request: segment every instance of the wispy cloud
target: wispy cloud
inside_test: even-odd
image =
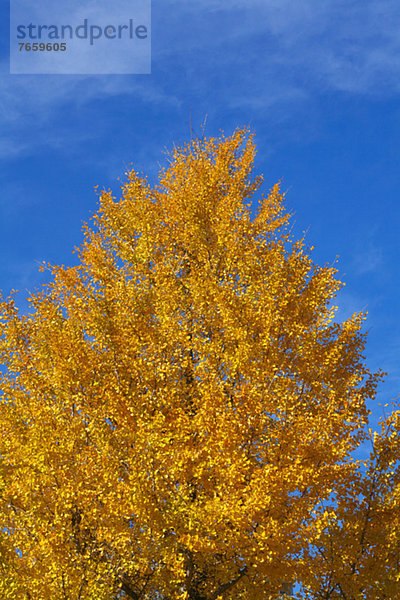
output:
[[[48,146],[56,148],[69,143],[73,146],[79,145],[90,136],[96,136],[96,129],[78,132],[76,128],[71,129],[62,121],[64,110],[74,108],[78,111],[86,105],[116,97],[130,96],[151,103],[175,104],[177,101],[173,94],[164,93],[159,87],[149,80],[146,85],[142,80],[124,76],[97,76],[87,77],[83,76],[43,75],[6,75],[0,78],[0,129],[2,133],[0,139],[0,158],[10,158],[36,150],[41,146]]]
[[[175,20],[179,11],[184,11],[190,21],[186,29],[187,35],[182,38],[182,30],[176,44],[188,44],[189,48],[203,45],[205,37],[191,29],[197,19],[199,23],[204,19],[208,26],[203,28],[208,32],[207,43],[211,47],[223,47],[230,42],[237,43],[237,53],[257,61],[258,65],[264,64],[266,75],[272,72],[283,81],[289,75],[294,80],[302,80],[301,87],[312,84],[325,88],[357,93],[398,93],[400,84],[400,39],[398,34],[400,25],[400,6],[397,0],[366,0],[361,3],[357,0],[305,0],[296,3],[291,0],[235,0],[228,5],[222,0],[202,0],[196,3],[187,3],[182,0],[176,0],[170,3],[176,7]],[[264,35],[264,47],[258,46],[258,58],[244,42]],[[222,52],[222,59],[233,59],[232,55]],[[213,24],[217,21],[219,25],[218,32]]]
[[[285,0],[206,0],[190,3],[183,0],[171,0],[163,3],[153,2],[153,76],[7,76],[8,65],[4,62],[0,82],[0,127],[2,134],[0,157],[12,157],[31,152],[38,145],[57,147],[61,139],[78,146],[80,136],[96,136],[95,129],[79,134],[65,126],[61,134],[55,124],[60,124],[65,107],[84,107],[111,98],[124,97],[145,101],[150,107],[175,110],[188,94],[196,97],[198,105],[204,104],[206,111],[251,111],[255,114],[274,114],[278,120],[306,106],[310,107],[320,93],[329,92],[393,96],[400,92],[400,5],[397,0],[327,0],[304,0],[300,2]],[[94,1],[90,14],[96,11]]]
[[[363,250],[359,250],[355,256],[353,262],[355,273],[358,275],[363,275],[376,273],[380,273],[384,267],[383,252],[381,248],[369,242]]]

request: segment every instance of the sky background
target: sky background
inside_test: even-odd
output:
[[[166,160],[163,151],[190,139],[190,121],[196,135],[202,135],[202,124],[206,120],[205,135],[231,134],[237,127],[248,126],[255,131],[258,152],[255,170],[264,174],[266,190],[281,179],[296,236],[306,231],[307,242],[316,246],[312,256],[318,264],[335,263],[346,285],[337,298],[340,320],[359,310],[368,310],[366,359],[371,370],[382,369],[389,372],[372,408],[374,426],[382,412],[381,405],[399,397],[400,383],[399,265],[400,187],[400,4],[398,0],[152,0],[152,74],[144,75],[75,76],[71,75],[9,75],[9,3],[0,0],[0,178],[0,287],[7,296],[11,289],[20,289],[19,304],[25,310],[24,298],[47,279],[48,273],[38,273],[39,263],[76,264],[72,249],[82,241],[81,225],[97,210],[96,185],[119,192],[118,179],[130,166],[153,177]]]

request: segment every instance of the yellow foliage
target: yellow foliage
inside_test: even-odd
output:
[[[30,299],[31,311],[21,317],[11,297],[1,302],[1,355],[6,368],[1,378],[0,428],[3,477],[0,510],[3,525],[1,598],[23,600],[191,599],[196,600],[276,598],[284,582],[306,579],[304,557],[314,560],[313,548],[345,519],[343,502],[332,512],[334,494],[362,483],[349,454],[360,443],[368,416],[366,401],[374,397],[379,376],[370,374],[361,357],[366,337],[361,331],[364,315],[356,315],[342,324],[334,323],[331,302],[341,285],[332,268],[315,266],[302,241],[291,241],[279,185],[255,202],[263,179],[252,174],[255,149],[252,135],[241,129],[229,137],[192,142],[174,150],[170,165],[162,171],[155,188],[133,171],[127,174],[120,201],[105,190],[92,229],[85,225],[79,267],[52,267],[52,281]],[[315,576],[321,583],[329,567],[317,560]],[[393,513],[399,502],[398,486],[389,497]],[[349,523],[349,541],[360,524],[356,515]],[[347,543],[334,563],[353,551]],[[315,581],[308,581],[309,591],[317,588]]]

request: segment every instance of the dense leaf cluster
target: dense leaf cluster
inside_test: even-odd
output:
[[[352,453],[366,438],[367,402],[374,398],[379,375],[370,374],[364,363],[363,314],[356,314],[344,323],[335,322],[332,301],[341,285],[333,268],[315,266],[303,242],[290,239],[279,185],[266,196],[258,194],[263,179],[252,174],[255,151],[252,135],[240,130],[231,136],[192,142],[175,150],[156,187],[133,171],[128,173],[120,200],[103,191],[92,230],[86,226],[76,268],[52,267],[52,282],[30,298],[31,312],[20,316],[12,297],[2,300],[0,356],[5,367],[0,381],[0,521],[0,595],[3,600],[161,600],[272,599],[296,581],[302,584],[302,595],[311,599],[378,600],[399,598],[399,412],[394,412],[382,425],[381,434],[370,434],[372,453],[364,465],[353,460]]]

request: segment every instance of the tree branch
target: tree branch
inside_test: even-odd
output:
[[[244,566],[239,572],[237,576],[233,579],[225,584],[221,584],[213,594],[211,595],[210,600],[217,600],[217,598],[225,592],[232,588],[247,572],[247,566]]]
[[[122,591],[126,594],[133,600],[139,600],[139,594],[132,589],[127,580],[127,576],[122,576],[122,580],[121,587]]]

